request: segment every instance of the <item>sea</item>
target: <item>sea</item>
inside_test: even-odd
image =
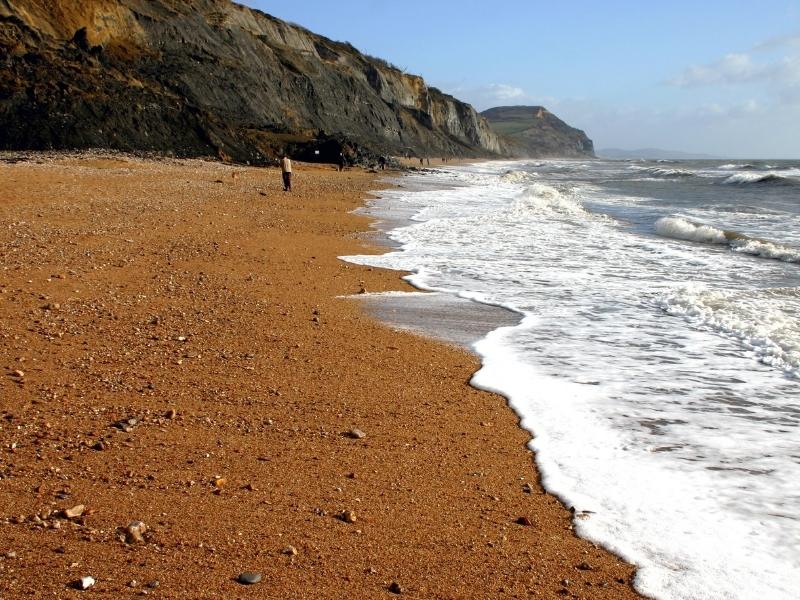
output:
[[[722,599],[795,600],[800,597],[800,161],[671,161],[533,160],[446,167],[405,175],[377,195],[367,209],[391,241],[384,255],[343,257],[350,262],[411,272],[407,279],[419,289],[474,304],[508,309],[515,318],[489,330],[471,346],[483,364],[472,380],[473,386],[504,395],[529,432],[546,489],[574,508],[577,534],[603,545],[638,566],[635,588],[656,599]]]

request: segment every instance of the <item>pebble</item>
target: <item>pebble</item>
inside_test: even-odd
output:
[[[533,487],[530,483],[524,483],[522,487],[523,492],[528,494],[532,493],[534,488]]]
[[[123,431],[127,433],[132,432],[134,427],[139,423],[138,419],[134,418],[129,418],[120,420],[112,424],[112,427]]]
[[[237,581],[243,585],[252,585],[261,582],[262,578],[262,574],[257,572],[243,572],[238,575]]]
[[[361,430],[357,428],[355,428],[345,433],[345,436],[354,439],[362,439],[366,437],[366,433]]]
[[[346,523],[352,524],[356,522],[357,520],[356,516],[354,512],[350,510],[344,510],[338,515],[339,519]]]
[[[64,510],[63,513],[66,518],[71,519],[79,518],[84,514],[85,510],[85,506],[81,504]]]
[[[11,560],[16,558],[17,556],[16,552],[12,551],[9,551],[4,554],[4,556],[5,558]]]
[[[168,419],[172,419],[176,418],[177,414],[177,413],[176,409],[172,408],[167,411],[166,412],[164,416]]]
[[[18,378],[22,378],[25,376],[25,372],[21,370],[14,370],[12,374],[13,376]]]
[[[527,527],[533,526],[533,524],[528,517],[522,516],[518,518],[517,518],[515,522],[520,525],[525,526],[529,526]]]
[[[297,549],[293,546],[289,546],[283,550],[283,554],[291,556],[296,556],[298,553]]]
[[[391,583],[391,584],[388,588],[389,592],[399,595],[403,593],[403,589],[397,581]]]
[[[590,564],[586,562],[583,562],[576,566],[577,569],[587,571],[591,571],[595,569]]]
[[[107,449],[106,445],[103,441],[99,441],[92,445],[92,449],[98,451],[103,451]]]
[[[140,543],[145,543],[144,533],[148,530],[146,524],[137,520],[133,520],[125,527],[125,542],[129,544]]]
[[[86,590],[93,586],[96,582],[94,578],[90,576],[85,576],[74,582],[73,587],[79,590]]]

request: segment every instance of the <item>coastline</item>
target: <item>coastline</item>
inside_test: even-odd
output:
[[[0,167],[0,242],[4,266],[0,303],[3,357],[0,503],[1,507],[0,594],[67,597],[69,583],[87,574],[98,580],[92,591],[110,597],[145,592],[169,598],[230,597],[245,593],[235,579],[242,570],[264,573],[253,593],[261,597],[382,597],[395,582],[409,598],[518,597],[639,598],[630,583],[634,568],[573,534],[570,512],[540,488],[526,433],[502,397],[472,389],[467,383],[479,366],[475,355],[424,337],[396,331],[364,315],[361,304],[340,298],[365,288],[371,292],[412,291],[394,272],[343,263],[337,256],[385,251],[363,239],[369,218],[353,214],[378,179],[361,171],[298,165],[296,193],[282,194],[277,171],[188,160],[153,161],[128,157],[46,157]],[[134,519],[148,524],[144,544],[120,541],[118,531]],[[83,504],[86,512],[73,520],[46,514]],[[351,510],[355,523],[336,518]],[[133,426],[114,426],[133,417]]]

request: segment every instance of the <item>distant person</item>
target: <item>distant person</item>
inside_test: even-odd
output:
[[[378,160],[380,170],[385,170],[386,166],[387,160],[385,156],[381,155]]]
[[[291,161],[288,156],[284,155],[281,161],[281,166],[283,185],[283,190],[286,192],[291,192],[292,188],[292,165]]]
[[[425,159],[427,160],[427,166],[430,166],[430,158]]]
[[[424,160],[421,156],[419,159],[420,166],[424,166]]]
[[[344,170],[346,165],[346,160],[345,156],[343,152],[340,152],[338,158],[338,171],[340,172]]]

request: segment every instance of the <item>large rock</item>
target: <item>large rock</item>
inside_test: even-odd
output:
[[[181,156],[212,155],[260,164],[286,149],[299,158],[334,159],[342,148],[351,155],[384,153],[426,156],[474,156],[507,155],[510,150],[471,107],[429,86],[419,77],[407,74],[381,60],[361,54],[349,44],[335,42],[265,14],[224,0],[72,0],[63,3],[46,0],[0,0],[0,77],[0,149],[95,148],[166,152]]]

